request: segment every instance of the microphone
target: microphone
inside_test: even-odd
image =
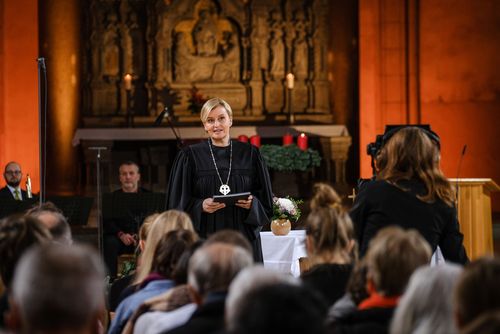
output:
[[[466,152],[467,145],[465,144],[463,147],[459,160],[457,169],[456,180],[456,205],[458,205],[459,186],[459,177],[461,166],[464,156]]]
[[[168,118],[169,116],[169,112],[168,107],[165,107],[160,114],[159,114],[154,123],[154,126],[160,126],[164,118]]]

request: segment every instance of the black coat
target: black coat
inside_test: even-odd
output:
[[[205,303],[199,306],[197,310],[193,314],[186,324],[171,330],[165,333],[172,334],[204,334],[208,333],[219,332],[224,329],[224,320],[225,298],[223,299],[219,299],[215,301]]]
[[[220,195],[219,190],[221,183],[212,159],[207,140],[182,149],[177,156],[172,169],[167,194],[167,209],[176,209],[187,212],[191,218],[195,229],[201,238],[205,238],[219,230],[232,229],[241,232],[251,243],[253,247],[255,260],[262,262],[262,254],[260,238],[260,231],[263,225],[269,223],[272,212],[272,194],[271,183],[266,165],[257,148],[252,145],[232,140],[233,151],[229,184],[232,193],[250,192],[253,196],[252,206],[249,210],[230,205],[213,213],[205,213],[202,209],[202,203],[206,198],[210,198],[214,195]],[[229,169],[230,147],[221,147],[213,146],[213,152],[221,178],[225,184]]]
[[[385,181],[379,181],[369,182],[359,193],[351,210],[350,215],[355,226],[360,249],[361,257],[366,253],[369,242],[380,229],[392,225],[397,225],[405,229],[416,229],[429,243],[433,252],[439,246],[446,260],[462,264],[469,262],[463,245],[463,236],[460,231],[455,207],[449,206],[439,199],[432,203],[428,203],[417,198],[417,194],[424,194],[426,190],[424,184],[418,181],[403,181],[398,184],[407,191],[403,190]]]
[[[13,199],[14,201],[14,197],[12,193],[8,187],[6,186],[0,189],[0,198],[6,198]],[[26,200],[27,198],[27,193],[26,191],[21,189],[22,200]]]
[[[395,309],[391,307],[387,308],[373,308],[361,310],[356,310],[337,320],[332,327],[333,327],[333,331],[329,331],[329,333],[336,334],[385,334],[389,333],[389,328],[393,315]]]

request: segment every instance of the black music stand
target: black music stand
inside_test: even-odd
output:
[[[22,214],[37,204],[39,200],[38,198],[25,199],[21,201],[15,200],[6,196],[2,196],[0,199],[0,219],[14,214]]]
[[[91,197],[73,196],[52,196],[47,199],[61,210],[71,226],[83,226],[87,225],[88,220],[93,202],[94,199]]]

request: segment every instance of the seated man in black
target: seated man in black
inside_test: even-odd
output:
[[[21,167],[17,162],[12,161],[6,164],[3,175],[6,183],[6,186],[0,189],[0,196],[5,199],[7,198],[15,200],[21,201],[27,198],[27,193],[19,187],[22,179],[22,174]]]
[[[119,215],[123,218],[104,219],[104,260],[107,266],[111,278],[115,278],[117,273],[117,257],[121,254],[133,253],[137,242],[137,237],[138,229],[140,224],[135,217],[124,215]],[[139,166],[134,162],[128,161],[121,164],[119,168],[119,179],[121,184],[121,188],[113,192],[113,197],[115,194],[130,193],[140,193],[149,191],[139,186],[140,176]]]

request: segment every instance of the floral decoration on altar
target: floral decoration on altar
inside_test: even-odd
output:
[[[301,215],[301,211],[298,206],[304,202],[301,200],[297,200],[288,196],[284,198],[273,197],[273,213],[272,220],[285,219],[295,222],[299,219]]]
[[[190,88],[190,92],[188,102],[188,108],[191,112],[193,114],[199,114],[205,102],[209,100],[209,97],[204,97],[200,92],[198,88],[193,84],[191,90]]]

